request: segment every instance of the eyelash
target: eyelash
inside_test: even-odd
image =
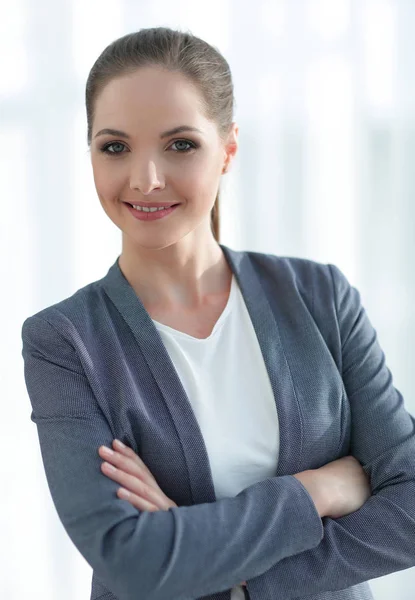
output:
[[[189,140],[183,139],[178,139],[173,141],[171,145],[175,143],[184,142],[192,146],[186,150],[178,150],[173,152],[180,154],[185,154],[189,153],[193,149],[199,148],[199,144],[196,143]],[[109,156],[114,156],[121,155],[125,152],[112,152],[107,149],[114,145],[119,144],[125,146],[122,142],[112,142],[104,145],[100,150],[103,153]]]

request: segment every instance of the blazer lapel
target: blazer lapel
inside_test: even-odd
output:
[[[279,327],[284,326],[284,316],[276,317],[277,309],[274,305],[274,313],[269,304],[266,293],[247,251],[235,251],[220,244],[236,277],[255,331],[271,384],[278,414],[280,439],[279,458],[275,475],[279,476],[299,472],[301,454],[299,450],[303,432],[300,409],[295,393],[291,374],[282,345]]]
[[[159,388],[175,425],[188,468],[189,483],[193,504],[216,501],[208,456],[202,434],[188,398],[160,335],[147,311],[119,267],[118,258],[101,282],[104,289],[132,331]],[[247,252],[233,250],[220,244],[228,263],[238,282],[260,346],[270,380],[278,413],[280,432],[280,452],[276,476],[298,472],[300,466],[302,431],[300,411],[295,394],[290,371],[283,350],[277,321],[268,301],[263,287]]]

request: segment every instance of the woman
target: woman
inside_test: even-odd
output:
[[[238,127],[233,121],[233,87],[228,64],[216,49],[191,34],[155,27],[127,35],[107,46],[90,71],[86,91],[88,135],[95,186],[104,211],[122,233],[122,252],[105,277],[82,288],[72,296],[27,318],[22,327],[25,378],[51,496],[70,539],[93,569],[91,600],[174,600],[189,598],[270,600],[302,597],[327,600],[372,598],[367,580],[415,566],[415,447],[414,420],[404,407],[358,293],[335,265],[248,251],[235,251],[219,243],[219,182],[236,155]]]

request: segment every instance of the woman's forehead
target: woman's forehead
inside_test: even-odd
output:
[[[182,74],[154,68],[142,68],[136,72],[114,78],[107,83],[101,91],[99,95],[102,102],[114,102],[121,101],[125,98],[138,103],[154,102],[154,101],[174,104],[176,102],[182,102],[188,99],[192,105],[199,100],[199,93],[196,87],[186,78]]]
[[[193,86],[175,79],[167,81],[162,77],[154,79],[150,78],[139,79],[138,76],[134,79],[130,77],[118,78],[109,82],[97,96],[95,104],[95,114],[97,118],[103,116],[107,119],[120,114],[136,117],[140,120],[154,119],[164,115],[168,127],[172,121],[177,124],[190,123],[197,128],[195,121],[204,121],[203,112],[203,106],[200,96]],[[101,126],[109,126],[107,122]]]

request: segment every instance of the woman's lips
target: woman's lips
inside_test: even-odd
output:
[[[141,211],[134,208],[128,203],[126,203],[128,209],[135,218],[139,220],[146,221],[153,221],[161,219],[173,213],[177,208],[179,204],[172,205],[172,206],[163,210],[159,210],[151,212],[147,211]]]
[[[180,203],[165,204],[161,203],[160,203],[137,205],[139,204],[134,205],[133,203],[129,203],[126,201],[124,201],[125,204],[129,204],[131,206],[140,206],[143,208],[158,208],[162,206],[163,206],[170,208],[171,206],[175,206]]]

